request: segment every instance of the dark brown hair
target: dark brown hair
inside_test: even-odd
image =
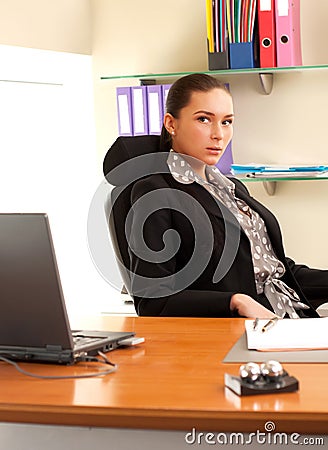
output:
[[[225,91],[230,95],[231,95],[226,85],[221,81],[209,75],[201,73],[194,73],[178,79],[171,87],[168,94],[166,102],[165,112],[170,114],[175,118],[179,118],[180,110],[189,104],[192,92],[207,92],[216,89],[221,89]],[[169,133],[163,124],[162,128],[160,142],[161,151],[170,150],[172,143],[172,139]]]

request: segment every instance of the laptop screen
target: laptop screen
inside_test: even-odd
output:
[[[0,214],[0,287],[1,291],[0,312],[0,345],[35,347],[54,346],[60,346],[64,349],[71,349],[73,344],[57,266],[47,214],[18,214]]]

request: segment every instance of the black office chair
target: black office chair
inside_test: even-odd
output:
[[[105,213],[108,221],[110,234],[117,261],[124,286],[129,294],[132,295],[131,288],[130,277],[128,271],[130,264],[128,245],[125,230],[126,219],[131,207],[131,192],[134,182],[147,174],[159,172],[167,172],[168,168],[166,164],[168,149],[161,148],[160,143],[160,136],[154,135],[143,135],[145,136],[123,137],[119,137],[114,143],[108,151],[104,159],[103,166],[103,172],[108,182],[114,186],[107,198],[105,202]],[[135,159],[144,155],[150,156],[141,160]]]
[[[168,168],[166,164],[168,149],[161,148],[160,141],[160,137],[156,135],[144,135],[146,136],[124,137],[119,137],[114,143],[108,151],[104,159],[103,166],[103,171],[107,181],[114,186],[105,201],[105,212],[109,227],[109,230],[115,254],[124,286],[122,292],[126,290],[128,294],[132,296],[131,284],[128,270],[130,266],[130,262],[127,238],[125,232],[126,219],[131,207],[131,190],[136,179],[139,179],[147,173],[168,172]],[[313,304],[316,309],[320,304],[321,306],[318,311],[321,316],[328,316],[328,303],[321,305],[322,301],[318,300],[317,304]],[[142,165],[134,163],[133,159],[148,154],[154,154],[149,158],[143,159]]]

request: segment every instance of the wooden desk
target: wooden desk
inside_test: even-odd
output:
[[[110,317],[105,316],[78,323],[91,329],[132,330],[139,336],[145,336],[146,342],[137,347],[117,350],[109,354],[109,358],[120,366],[116,373],[100,378],[70,380],[39,380],[22,375],[11,366],[0,362],[0,422],[8,422],[109,427],[179,430],[236,431],[253,432],[257,430],[263,431],[266,421],[274,422],[276,432],[283,432],[307,434],[325,434],[328,430],[328,364],[285,364],[286,371],[300,380],[300,392],[294,393],[240,398],[224,387],[224,372],[238,374],[239,364],[221,364],[223,357],[243,332],[243,319],[209,319]],[[63,367],[50,365],[24,364],[21,365],[40,374],[79,374],[84,366]]]

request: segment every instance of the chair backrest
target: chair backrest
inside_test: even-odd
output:
[[[119,137],[114,143],[108,151],[104,159],[103,166],[103,171],[107,181],[114,186],[105,202],[104,207],[109,226],[109,230],[112,242],[122,279],[127,291],[131,294],[129,273],[124,269],[130,267],[130,261],[128,248],[128,244],[125,232],[125,228],[126,218],[131,208],[131,191],[136,177],[138,178],[137,170],[134,164],[123,164],[134,158],[148,154],[160,152],[160,137],[156,135],[144,135],[146,136],[124,137]],[[146,162],[147,166],[142,168],[145,172],[151,173],[159,170],[157,158],[147,158]]]
[[[168,152],[170,148],[161,148],[160,136],[156,135],[143,135],[145,136],[123,137],[119,137],[114,143],[108,151],[104,159],[103,166],[103,172],[109,184],[114,186],[105,202],[105,212],[109,227],[112,242],[121,276],[127,290],[131,296],[130,282],[130,278],[127,270],[130,266],[129,248],[125,229],[126,219],[131,208],[131,192],[134,182],[139,179],[148,174],[157,173],[168,173],[168,167],[166,163]],[[149,155],[149,157],[140,159],[143,155]]]

